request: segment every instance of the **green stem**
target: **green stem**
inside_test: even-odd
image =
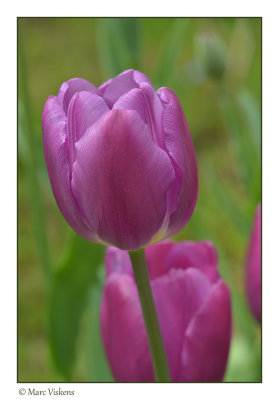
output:
[[[168,366],[166,355],[160,329],[155,306],[152,294],[145,258],[144,248],[130,253],[135,279],[139,295],[147,333],[155,376],[157,382],[171,382]]]

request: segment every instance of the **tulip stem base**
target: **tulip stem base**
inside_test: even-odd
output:
[[[166,355],[163,342],[153,297],[146,263],[144,249],[140,249],[140,250],[129,252],[132,264],[142,310],[150,348],[155,377],[157,382],[171,382]]]

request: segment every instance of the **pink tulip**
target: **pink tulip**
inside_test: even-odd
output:
[[[175,234],[186,224],[193,212],[196,203],[198,187],[196,158],[191,137],[180,102],[172,90],[163,87],[156,92],[147,77],[139,71],[127,70],[97,88],[85,80],[76,78],[62,84],[57,96],[50,96],[45,103],[42,119],[44,153],[51,183],[56,200],[64,217],[76,232],[92,242],[110,244],[126,250],[135,250]]]
[[[211,242],[189,242],[175,243],[167,241],[146,247],[146,259],[154,298],[172,380],[182,382],[214,382],[221,381],[224,375],[229,351],[231,335],[231,313],[230,294],[228,288],[218,274],[217,265],[217,254]],[[111,247],[106,252],[106,267],[107,275],[102,300],[100,317],[103,342],[109,363],[114,376],[117,381],[128,382],[154,382],[154,376],[146,332],[136,285],[128,252]]]
[[[253,314],[258,321],[261,322],[261,206],[259,205],[256,211],[253,228],[251,236],[249,245],[247,258],[246,281],[246,288],[248,300]]]

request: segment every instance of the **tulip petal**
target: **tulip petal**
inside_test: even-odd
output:
[[[192,319],[189,324],[186,331],[183,346],[179,381],[188,382],[217,382],[222,381],[224,374],[227,362],[230,344],[231,332],[231,310],[229,290],[224,282],[219,280],[212,288],[205,302],[201,308]]]
[[[147,382],[154,381],[154,377],[146,332],[136,286],[134,280],[131,276],[119,273],[113,273],[109,277],[105,284],[101,306],[101,325],[102,337],[107,356],[114,376],[117,381],[124,382]]]
[[[141,72],[136,70],[132,70],[133,72],[133,78],[136,82],[139,85],[144,82],[148,84],[152,87],[153,87],[150,81],[146,75]]]
[[[167,274],[151,281],[153,294],[167,356],[171,375],[173,381],[177,381],[179,376],[181,361],[181,351],[184,339],[185,331],[189,322],[198,309],[199,309],[210,290],[211,286],[209,281],[204,274],[194,268],[190,268],[186,270],[173,269]]]
[[[164,134],[162,129],[161,122],[162,115],[164,108],[161,102],[159,97],[152,87],[145,82],[140,83],[140,89],[143,95],[149,112],[148,115],[148,124],[151,128],[153,140],[158,146],[166,150]]]
[[[162,88],[157,91],[164,106],[164,110],[162,116],[162,123],[165,136],[165,140],[166,146],[171,156],[183,173],[183,179],[182,186],[179,192],[177,210],[171,215],[169,224],[168,235],[170,236],[178,232],[187,222],[193,213],[197,198],[198,186],[197,167],[193,143],[181,105],[177,97],[174,92],[167,88]]]
[[[69,150],[69,159],[70,169],[72,169],[72,166],[75,160],[75,144],[83,135],[87,129],[103,115],[109,110],[103,98],[91,92],[86,92],[83,91],[75,93],[69,104],[68,110],[67,121],[67,134]]]
[[[134,88],[138,88],[139,84],[142,82],[146,82],[151,84],[148,78],[143,74],[141,72],[130,69],[123,72],[116,77],[109,81],[107,85],[99,88],[100,92],[110,108],[112,108],[114,104],[120,96],[124,94]]]
[[[134,81],[132,71],[125,72],[119,75],[113,79],[111,81],[107,86],[104,91],[102,96],[105,100],[110,108],[112,108],[114,104],[118,99],[120,96],[133,89],[138,87],[137,83]]]
[[[133,276],[132,264],[131,263],[129,255],[127,251],[124,251],[114,247],[111,246],[107,248],[105,256],[105,262],[107,277],[111,274],[115,272],[119,272]]]
[[[145,124],[148,124],[149,120],[148,119],[148,111],[146,102],[143,94],[141,90],[137,88],[134,88],[128,92],[119,97],[119,98],[114,104],[112,109],[119,109],[119,110],[123,109],[136,110],[140,115],[142,119]]]
[[[151,280],[158,277],[162,275],[166,272],[165,264],[165,260],[167,256],[170,251],[175,245],[173,242],[168,241],[158,242],[157,244],[146,247],[145,252],[146,259],[149,275],[149,276]]]
[[[72,195],[69,182],[69,170],[67,152],[66,129],[66,119],[64,111],[61,105],[58,101],[56,97],[53,96],[48,98],[45,104],[42,117],[43,139],[43,144],[46,162],[52,188],[58,205],[62,213],[72,228],[82,236],[89,240],[94,240],[94,235],[90,231],[82,219]]]
[[[86,80],[81,78],[73,78],[62,84],[60,88],[57,96],[58,100],[62,105],[66,114],[67,114],[68,106],[71,100],[71,99],[76,92],[82,91],[86,91],[94,93],[97,93],[97,88],[92,84]]]
[[[99,96],[103,96],[103,94],[108,85],[111,83],[112,79],[110,79],[106,81],[98,87],[98,94]]]
[[[161,226],[166,210],[166,198],[168,189],[174,177],[174,172],[167,154],[155,145],[150,137],[147,126],[143,122],[138,113],[133,110],[112,110],[96,122],[76,144],[76,162],[73,167],[72,184],[72,189],[80,207],[89,220],[93,230],[98,232],[100,238],[107,243],[123,249],[135,250],[147,244]]]
[[[217,253],[212,243],[208,241],[198,242],[184,241],[186,242],[177,243],[166,256],[164,262],[164,273],[173,268],[186,269],[190,267],[194,267],[202,271],[208,278],[213,284],[220,278],[217,267],[218,259]]]
[[[137,70],[132,69],[128,69],[119,74],[118,76],[123,76],[121,75],[129,76],[135,83],[139,85],[140,83],[145,82],[152,86],[151,82],[150,81],[146,75],[141,72]]]
[[[148,124],[151,128],[152,135],[153,139],[159,146],[165,150],[170,158],[173,167],[175,172],[175,178],[170,188],[168,193],[167,208],[167,212],[164,224],[164,228],[166,229],[169,223],[169,219],[171,214],[177,209],[177,199],[181,188],[182,182],[182,171],[178,164],[175,161],[169,151],[166,145],[166,139],[164,131],[162,125],[162,119],[164,108],[159,96],[154,90],[151,86],[144,82],[140,84],[140,88],[144,96],[146,104],[147,104],[149,120],[148,119]]]

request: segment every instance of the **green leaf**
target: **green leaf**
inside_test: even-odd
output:
[[[247,131],[251,138],[258,153],[258,156],[260,156],[261,148],[261,116],[260,109],[256,102],[251,93],[248,89],[244,88],[238,92],[236,96],[240,110],[245,120],[247,128]]]
[[[174,71],[177,66],[180,57],[183,51],[186,37],[186,30],[188,26],[188,19],[183,18],[179,18],[174,20],[172,28],[168,35],[166,40],[163,41],[163,46],[161,49],[161,55],[159,59],[158,66],[158,70],[155,79],[157,80],[158,86],[164,85],[165,86],[171,86],[171,82],[175,77]]]
[[[25,55],[24,51],[22,31],[19,24],[18,35],[19,40],[18,51],[18,105],[19,123],[18,128],[19,146],[25,146],[26,158],[23,160],[26,166],[29,188],[29,199],[31,211],[34,237],[37,247],[39,259],[45,276],[44,281],[47,289],[50,277],[50,268],[51,264],[48,246],[48,241],[45,220],[45,213],[43,208],[43,204],[38,172],[39,167],[36,148],[35,135],[32,112],[32,104],[30,100],[29,86]],[[21,151],[19,151],[19,156],[21,155]]]
[[[28,147],[26,139],[26,134],[24,128],[24,120],[25,116],[24,115],[24,107],[21,101],[19,99],[18,102],[18,159],[21,164],[24,165],[28,162]]]
[[[81,318],[88,302],[88,297],[91,286],[96,282],[98,265],[103,261],[104,247],[87,241],[77,235],[75,235],[71,244],[69,252],[64,261],[60,264],[55,272],[51,283],[50,300],[50,322],[49,331],[51,351],[54,361],[58,369],[65,378],[70,381],[72,376],[75,359],[76,342],[79,330]]]
[[[215,237],[214,243],[217,249],[219,261],[218,262],[218,268],[223,278],[230,288],[232,304],[233,319],[234,329],[241,332],[252,342],[255,336],[255,331],[258,325],[256,321],[252,315],[246,299],[245,294],[239,287],[235,279],[231,266],[223,248],[222,244]]]
[[[234,335],[232,340],[227,370],[225,375],[224,382],[261,382],[262,378],[261,363],[261,351],[260,340],[255,343],[251,344],[244,336],[238,335]]]
[[[223,94],[221,97],[220,106],[226,127],[226,131],[228,134],[231,146],[236,158],[240,178],[244,180],[255,200],[259,201],[259,197],[261,182],[261,178],[260,153],[258,148],[255,144],[256,140],[252,140],[251,134],[248,133],[249,129],[246,125],[242,123],[237,107],[237,101],[232,100],[228,95]],[[259,124],[258,129],[260,129],[260,122],[253,122],[256,130],[256,124]]]
[[[208,159],[204,161],[204,171],[206,171],[207,182],[208,188],[215,200],[215,204],[217,205],[219,210],[226,216],[229,222],[233,225],[246,237],[248,234],[250,227],[250,222],[245,214],[242,210],[240,204],[234,199],[233,195],[228,186],[217,177],[210,161]]]
[[[111,78],[122,72],[123,70],[132,68],[137,69],[139,68],[139,40],[140,36],[139,31],[139,22],[137,18],[103,18],[105,19],[100,19],[97,33],[98,37],[97,44],[98,42],[99,58],[101,63],[101,67],[104,74],[105,79]]]
[[[90,293],[89,307],[90,317],[90,341],[88,345],[88,352],[90,355],[88,362],[90,373],[90,382],[114,382],[107,359],[105,353],[101,337],[100,320],[100,308],[102,292],[102,288],[105,278],[105,270],[104,266],[99,269],[98,280],[98,284],[93,287]]]

